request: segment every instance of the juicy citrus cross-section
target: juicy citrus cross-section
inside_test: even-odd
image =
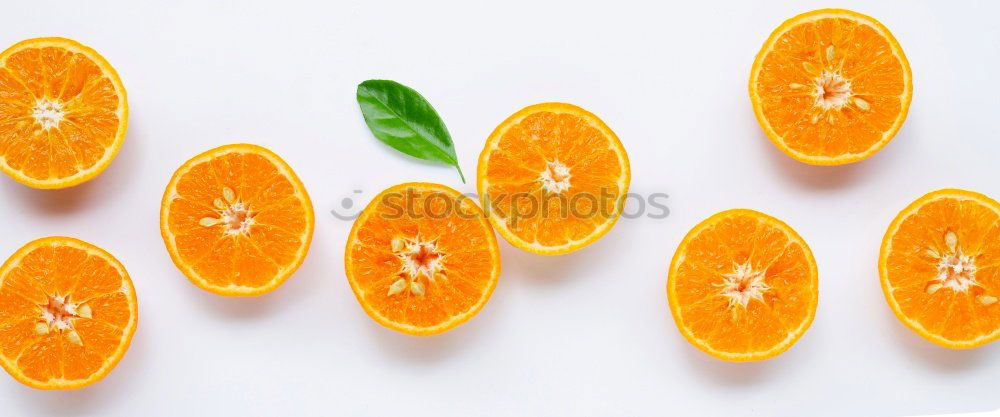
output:
[[[545,103],[527,107],[511,116],[497,127],[488,139],[480,157],[478,168],[478,189],[482,203],[493,225],[506,240],[517,248],[544,255],[565,254],[582,248],[596,241],[610,230],[622,212],[630,181],[629,161],[625,149],[615,134],[596,116],[576,106],[562,103]]]
[[[110,64],[94,50],[72,40],[60,38],[39,38],[20,42],[0,54],[0,142],[0,170],[22,184],[35,188],[50,189],[70,187],[92,179],[105,169],[117,154],[125,138],[128,112],[125,90],[117,74]]]
[[[730,361],[753,361],[769,359],[787,350],[802,336],[814,318],[818,296],[818,275],[815,261],[807,244],[795,231],[781,221],[756,211],[738,209],[718,213],[694,227],[683,240],[676,252],[670,266],[667,288],[670,309],[681,334],[697,348],[718,359]]]
[[[774,31],[760,50],[752,67],[749,84],[750,98],[759,123],[770,140],[787,155],[802,162],[815,165],[841,165],[866,159],[882,149],[896,134],[905,120],[912,95],[912,78],[909,65],[901,47],[887,28],[873,18],[847,10],[825,9],[802,14],[787,21]]]
[[[431,335],[445,332],[467,321],[481,310],[492,294],[500,275],[500,257],[495,236],[481,209],[469,198],[444,185],[421,183],[406,183],[389,188],[374,198],[355,222],[348,238],[345,256],[346,274],[357,299],[368,315],[384,326],[410,335]]]
[[[946,189],[927,194],[902,210],[889,227],[883,240],[879,260],[879,270],[883,291],[889,305],[899,320],[919,335],[943,347],[965,349],[981,346],[1000,339],[1000,204],[985,195],[962,190]]]
[[[272,291],[289,278],[302,263],[310,246],[314,225],[314,213],[309,197],[303,185],[292,170],[279,156],[257,145],[238,144],[220,147],[196,156],[178,169],[166,189],[161,206],[161,232],[168,251],[176,266],[198,287],[218,295],[237,296],[256,296]]]
[[[135,292],[128,274],[119,261],[102,249],[80,240],[63,237],[50,237],[30,242],[12,255],[0,269],[0,365],[16,379],[26,385],[38,389],[78,389],[99,381],[115,367],[128,348],[137,323],[137,305]]]

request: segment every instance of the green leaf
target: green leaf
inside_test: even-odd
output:
[[[403,153],[422,160],[455,166],[464,184],[465,179],[458,162],[452,139],[444,123],[429,102],[415,90],[391,80],[367,80],[358,85],[357,99],[366,123],[374,136],[382,142]]]

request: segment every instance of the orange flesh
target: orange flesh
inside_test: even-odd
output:
[[[956,190],[943,190],[924,197],[902,213],[887,234],[881,264],[883,286],[894,310],[903,322],[935,343],[954,348],[971,348],[990,342],[1000,337],[1000,307],[995,300],[1000,293],[1000,205],[983,195]],[[953,234],[954,240],[949,241],[949,234]]]
[[[712,217],[693,229],[678,250],[672,265],[668,287],[671,308],[680,331],[695,345],[710,355],[727,360],[765,360],[784,351],[805,331],[814,316],[817,299],[817,278],[814,261],[806,244],[785,225],[765,215],[747,210],[731,210]],[[749,269],[740,274],[740,266]]]
[[[40,46],[17,44],[5,53],[0,72],[0,138],[0,166],[13,175],[27,177],[28,185],[39,186],[52,185],[62,178],[72,182],[83,182],[69,179],[84,175],[103,163],[117,151],[124,134],[124,92],[110,66],[102,68],[95,60],[107,65],[96,53],[72,41],[36,39]],[[32,184],[35,180],[43,184]],[[70,49],[60,43],[66,43]]]
[[[196,284],[208,290],[229,295],[255,295],[259,290],[275,288],[300,264],[310,242],[313,224],[311,205],[303,187],[277,156],[261,148],[249,145],[233,145],[208,152],[179,170],[172,188],[168,188],[165,200],[167,211],[164,224],[168,247],[177,264]],[[206,219],[216,220],[211,224],[202,224]]]
[[[494,235],[482,212],[472,200],[447,187],[435,184],[403,184],[388,189],[373,200],[356,222],[349,238],[345,260],[348,279],[359,301],[373,319],[390,328],[410,334],[423,335],[440,333],[454,327],[475,315],[485,304],[496,285],[500,269],[499,253]],[[406,286],[393,294],[391,287],[398,282]],[[416,283],[418,290],[414,291],[411,283]]]
[[[126,349],[136,324],[136,303],[131,281],[113,258],[89,244],[64,238],[50,238],[34,242],[9,260],[0,277],[0,357],[5,368],[19,380],[35,388],[75,388],[95,382],[112,368]]]
[[[908,65],[899,46],[886,29],[873,19],[851,12],[834,10],[812,12],[795,18],[778,29],[762,50],[751,79],[751,95],[759,118],[769,136],[794,157],[809,163],[825,164],[844,163],[865,158],[879,149],[893,136],[905,118],[912,91]]]
[[[480,164],[480,192],[485,205],[489,206],[493,222],[515,246],[527,246],[544,251],[548,248],[579,248],[609,229],[619,215],[627,191],[629,178],[628,163],[620,143],[600,120],[582,109],[566,104],[550,103],[530,107],[513,116],[500,126],[487,143]],[[569,250],[557,249],[556,253]]]

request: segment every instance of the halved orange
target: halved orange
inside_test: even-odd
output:
[[[259,296],[274,290],[292,275],[303,262],[310,246],[314,227],[313,207],[304,186],[289,166],[276,154],[260,146],[245,144],[234,144],[213,149],[191,159],[177,170],[167,187],[161,205],[160,228],[167,249],[176,266],[197,286],[211,293],[228,296]]]
[[[113,369],[128,349],[138,321],[136,296],[130,277],[120,262],[107,252],[91,244],[69,237],[49,237],[30,242],[15,253],[0,268],[0,365],[19,382],[36,389],[78,389],[99,381]]]
[[[544,255],[560,255],[580,249],[596,241],[610,230],[622,213],[630,181],[630,168],[626,151],[616,135],[598,117],[579,107],[563,103],[543,103],[524,108],[501,123],[488,138],[478,163],[478,189],[482,203],[492,224],[509,243],[523,250]]]
[[[92,49],[72,40],[60,38],[39,38],[21,41],[0,54],[0,170],[24,185],[42,189],[66,188],[88,181],[103,171],[116,156],[125,138],[128,114],[126,92],[116,72],[107,61]]]
[[[752,67],[749,83],[749,93],[756,117],[768,138],[782,151],[796,160],[812,165],[839,165],[860,161],[874,155],[894,137],[904,122],[912,96],[912,79],[910,67],[901,47],[887,28],[873,18],[847,10],[823,9],[802,14],[788,20],[774,31],[761,48]]]
[[[383,326],[406,334],[422,336],[443,333],[469,320],[483,308],[496,286],[500,272],[500,257],[495,236],[481,209],[469,198],[446,186],[426,183],[405,183],[388,188],[373,199],[354,223],[345,249],[345,267],[347,278],[360,304],[369,316]]]
[[[970,349],[990,343],[1000,338],[1000,263],[1000,204],[985,195],[957,189],[944,189],[927,194],[909,205],[893,220],[884,237],[879,255],[879,274],[885,298],[898,319],[917,334],[940,346],[956,349]]]
[[[752,210],[736,209],[718,213],[695,226],[683,239],[672,260],[667,283],[667,291],[671,312],[682,335],[694,346],[717,359],[729,361],[754,361],[770,359],[789,349],[806,331],[814,318],[818,299],[818,273],[814,258],[806,242],[789,226],[777,219]]]

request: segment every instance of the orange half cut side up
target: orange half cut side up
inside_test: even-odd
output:
[[[765,134],[782,152],[801,162],[814,165],[840,165],[860,161],[877,153],[896,135],[905,120],[912,96],[913,85],[910,67],[901,47],[887,28],[873,18],[847,10],[825,9],[805,13],[788,20],[774,31],[760,50],[752,67],[749,83],[749,93],[755,114]]]
[[[630,181],[629,161],[625,148],[611,129],[595,115],[574,105],[562,103],[544,103],[527,107],[511,116],[497,127],[488,139],[480,157],[477,175],[480,198],[492,224],[507,241],[517,248],[542,255],[561,255],[581,249],[593,243],[609,232],[622,213]]]
[[[495,236],[483,212],[473,200],[446,186],[426,183],[407,183],[391,187],[376,196],[356,220],[348,238],[345,254],[345,268],[349,283],[364,311],[380,325],[406,334],[421,336],[439,334],[450,330],[472,318],[485,306],[497,284],[500,272],[500,257]]]
[[[680,332],[690,343],[710,356],[727,361],[756,361],[770,359],[789,349],[807,330],[815,315],[818,297],[818,275],[815,260],[807,244],[794,230],[780,220],[752,210],[738,209],[718,213],[694,227],[680,244],[671,263],[667,285],[667,294],[672,315]]]
[[[65,390],[86,387],[104,378],[122,358],[129,347],[138,319],[136,295],[130,277],[120,262],[107,252],[89,243],[66,237],[48,237],[28,243],[11,256],[0,268],[0,365],[17,380],[32,388],[48,390]]]
[[[51,189],[71,187],[93,179],[110,165],[124,142],[128,116],[126,93],[118,74],[104,58],[92,49],[72,40],[60,38],[38,38],[21,42],[0,53],[0,170],[18,182],[34,188]]]
[[[881,283],[887,303],[900,321],[920,336],[940,346],[955,349],[972,349],[1000,339],[1000,261],[1000,204],[983,194],[955,189],[946,189],[928,193],[902,210],[889,226],[882,243],[878,264]]]
[[[228,296],[259,296],[274,290],[288,279],[303,262],[310,246],[314,227],[313,207],[304,186],[289,166],[278,155],[258,145],[237,144],[219,147],[197,156],[179,168],[166,188],[161,206],[161,233],[172,260],[193,284],[211,293]]]

